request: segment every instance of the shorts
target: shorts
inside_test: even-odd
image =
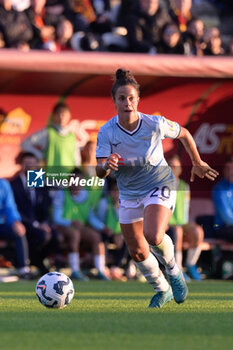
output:
[[[143,220],[144,218],[144,210],[148,205],[155,204],[165,206],[165,207],[174,211],[176,200],[176,191],[169,188],[171,187],[164,185],[166,186],[157,187],[154,189],[144,197],[142,197],[139,199],[128,200],[120,199],[119,202],[119,222],[122,224],[128,224]]]

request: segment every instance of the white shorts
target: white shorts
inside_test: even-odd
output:
[[[171,190],[169,186],[160,186],[162,187],[157,187],[144,197],[137,199],[133,200],[129,200],[119,199],[119,222],[123,224],[128,224],[143,220],[144,218],[144,210],[148,205],[155,204],[161,205],[165,207],[174,211],[176,200],[176,190]]]

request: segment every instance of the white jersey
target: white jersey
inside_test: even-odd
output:
[[[119,123],[118,116],[114,117],[101,127],[98,134],[97,141],[96,158],[106,158],[113,153],[118,153],[122,157],[119,161],[119,169],[115,173],[120,194],[120,199],[134,199],[142,197],[146,195],[151,191],[158,186],[169,186],[175,188],[175,179],[171,169],[168,165],[164,157],[162,143],[163,138],[175,139],[180,134],[180,127],[178,123],[170,121],[161,116],[154,116],[138,113],[139,117],[139,121],[136,129],[130,132],[122,127]]]

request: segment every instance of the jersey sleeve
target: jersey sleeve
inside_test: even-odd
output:
[[[167,138],[174,139],[178,137],[180,133],[181,128],[179,124],[177,122],[171,121],[167,119],[164,117],[160,117],[160,118],[159,122],[162,139]]]
[[[97,136],[96,156],[96,158],[107,158],[111,153],[111,146],[107,132],[101,128]]]

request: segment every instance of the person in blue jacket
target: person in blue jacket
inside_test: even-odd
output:
[[[15,244],[15,249],[16,259],[19,270],[19,277],[26,279],[30,279],[32,276],[30,273],[28,254],[28,245],[26,237],[26,231],[24,226],[21,221],[21,217],[16,206],[16,205],[11,187],[8,181],[4,179],[0,179],[0,240],[13,241]]]
[[[213,198],[215,209],[215,224],[214,226],[216,234],[216,237],[224,239],[233,242],[233,156],[224,164],[223,174],[223,178],[214,186],[213,191]]]

